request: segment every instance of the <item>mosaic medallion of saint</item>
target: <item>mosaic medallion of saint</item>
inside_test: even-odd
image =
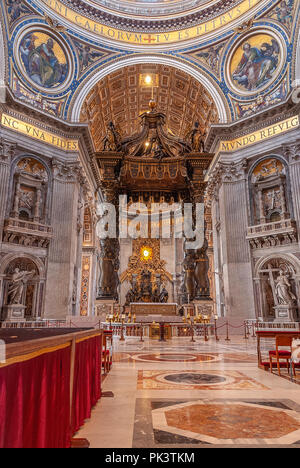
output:
[[[38,86],[49,89],[56,88],[63,84],[65,82],[69,72],[69,69],[65,53],[62,48],[56,40],[48,34],[40,32],[34,32],[26,35],[22,40],[20,44],[20,56],[22,65],[28,77]]]
[[[279,41],[269,34],[258,34],[248,38],[235,50],[230,63],[230,76],[233,86],[244,92],[253,93],[258,92],[272,83],[278,75],[281,69],[282,55]]]

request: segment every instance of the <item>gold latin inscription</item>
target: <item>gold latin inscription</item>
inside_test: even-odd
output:
[[[246,147],[273,137],[280,134],[294,129],[299,127],[299,116],[296,116],[266,128],[231,141],[221,141],[219,151],[223,151],[228,152],[235,151],[241,148]]]
[[[31,125],[20,120],[14,118],[6,114],[2,114],[1,121],[1,126],[11,129],[27,136],[46,143],[66,151],[79,151],[79,145],[78,140],[70,139],[66,139]]]
[[[76,12],[58,0],[42,0],[42,2],[52,9],[56,13],[57,13],[72,23],[94,34],[113,40],[129,44],[152,45],[160,45],[173,43],[195,39],[209,33],[211,33],[225,26],[238,19],[251,9],[259,4],[260,0],[244,0],[237,6],[226,12],[220,16],[199,25],[186,29],[178,31],[173,31],[166,33],[153,33],[151,34],[131,32],[113,28],[103,24],[94,21]]]

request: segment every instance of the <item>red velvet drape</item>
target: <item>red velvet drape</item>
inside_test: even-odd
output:
[[[70,359],[71,351],[69,347],[47,353],[32,359],[5,367],[0,369],[0,448],[66,448],[70,446]]]
[[[73,435],[83,425],[86,419],[90,418],[92,409],[100,398],[101,396],[101,356],[102,338],[100,335],[87,340],[85,340],[76,344],[76,353],[74,375],[73,403],[72,412],[72,421],[71,426]]]

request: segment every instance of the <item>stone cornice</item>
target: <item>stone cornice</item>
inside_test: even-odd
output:
[[[290,97],[286,102],[257,114],[229,124],[222,124],[212,125],[206,141],[206,146],[208,151],[214,151],[217,142],[223,139],[226,140],[233,140],[237,138],[240,138],[254,132],[275,124],[296,115],[300,115],[300,105],[293,103]]]
[[[173,30],[179,30],[186,27],[198,25],[207,20],[213,19],[217,16],[221,15],[240,3],[240,1],[232,0],[220,0],[212,6],[202,8],[201,10],[191,14],[187,14],[183,12],[182,16],[170,19],[145,20],[127,17],[124,15],[120,15],[101,10],[101,6],[98,8],[88,4],[82,0],[60,0],[66,5],[82,15],[94,21],[101,21],[102,23],[115,28],[121,28],[129,31],[138,32],[165,32]]]

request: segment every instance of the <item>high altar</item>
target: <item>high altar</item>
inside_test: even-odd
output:
[[[98,304],[114,301],[137,315],[175,315],[178,311],[178,306],[196,301],[202,303],[213,303],[211,299],[213,262],[211,215],[208,206],[205,212],[205,238],[202,247],[197,250],[189,250],[186,246],[186,239],[178,234],[178,210],[182,225],[182,207],[189,202],[194,208],[197,203],[204,203],[205,184],[204,177],[213,156],[204,152],[204,137],[199,124],[189,132],[184,140],[170,134],[165,127],[166,116],[156,109],[156,102],[150,101],[150,110],[141,116],[141,132],[123,140],[118,130],[111,122],[103,146],[103,151],[95,155],[99,169],[101,187],[105,202],[114,204],[117,208],[119,231],[129,230],[130,223],[134,223],[139,236],[130,235],[122,236],[118,239],[101,239],[100,274],[98,292]],[[159,206],[158,212],[153,212],[153,206]],[[138,221],[134,220],[138,214]]]
[[[169,303],[170,304],[144,303],[132,303],[130,307],[131,314],[135,314],[137,316],[157,316],[166,317],[175,316],[177,312],[178,305]]]

